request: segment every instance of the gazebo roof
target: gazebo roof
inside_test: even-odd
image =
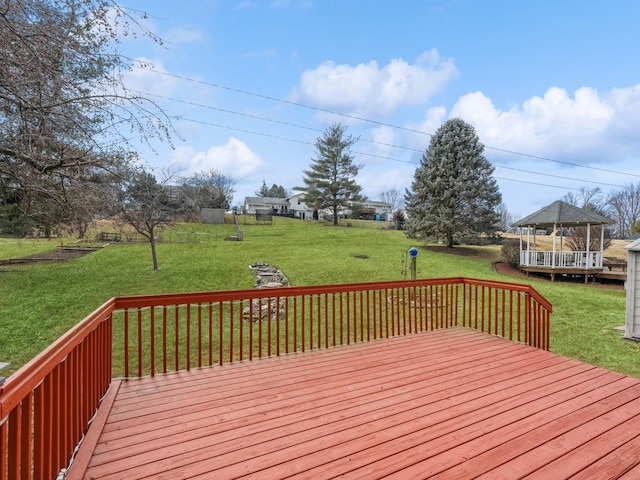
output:
[[[533,226],[552,227],[557,224],[568,225],[584,225],[589,224],[593,225],[608,224],[615,223],[610,219],[597,213],[574,206],[562,201],[555,201],[555,202],[520,220],[511,225],[518,227]]]

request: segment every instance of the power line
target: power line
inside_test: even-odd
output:
[[[582,168],[599,171],[616,174],[636,177],[640,177],[640,174],[637,174],[606,169],[573,163],[570,162],[557,160],[541,156],[530,154],[526,154],[496,147],[486,146],[485,144],[485,148],[489,149],[526,157],[536,159],[567,165]]]
[[[222,125],[210,122],[182,117],[181,120],[225,129],[255,135],[308,145],[313,146],[312,142],[270,134],[232,127]],[[496,163],[495,167],[526,173],[572,181],[583,182],[613,187],[624,188],[623,186],[569,177],[536,172],[527,170],[504,166]],[[355,151],[352,153],[401,163],[405,163],[418,166],[420,162],[405,160],[364,152]],[[546,185],[524,181],[520,181],[523,183],[532,183],[538,185]],[[504,180],[519,181],[512,179],[506,179]],[[573,189],[568,187],[568,189]]]
[[[156,70],[150,70],[156,73],[175,78],[205,85],[245,95],[251,96],[307,109],[331,114],[409,132],[432,136],[432,133],[412,129],[353,115],[338,112],[318,107],[314,107],[300,103],[222,85]],[[286,126],[317,132],[324,132],[321,129],[252,114],[243,113],[232,110],[145,92],[136,92],[138,93],[192,106]],[[558,160],[538,155],[528,154],[507,149],[485,145],[485,149],[581,168],[627,176],[640,177],[639,174],[618,171]],[[255,135],[313,146],[312,142],[222,125],[210,122],[180,117],[182,120],[240,132]],[[531,174],[587,183],[623,188],[623,186],[601,182],[573,178],[514,168],[496,164],[498,167]],[[381,142],[364,138],[359,139],[369,143],[421,153],[423,150],[405,146]],[[357,154],[397,162],[418,165],[419,162],[388,157],[371,153],[353,151]],[[556,188],[562,188],[570,190],[578,190],[580,189],[499,177],[495,177],[503,180]]]
[[[423,131],[400,126],[355,115],[338,112],[320,107],[314,107],[301,103],[261,94],[237,88],[225,86],[220,84],[155,70],[150,71],[170,77],[200,84],[245,95],[316,111],[327,113],[364,122],[408,132],[424,135],[433,136],[433,133]],[[539,155],[530,154],[484,144],[487,149],[533,159],[541,160],[581,168],[597,171],[640,178],[640,174],[625,172],[579,164],[555,159]],[[311,130],[319,130],[309,127],[292,124],[259,117],[254,117],[269,121]],[[417,150],[407,147],[392,145],[387,145],[389,146],[422,152],[422,150]],[[171,99],[159,96],[158,97],[181,102],[188,103],[181,100]],[[217,108],[196,104],[192,105],[207,108]],[[229,113],[241,114],[239,112],[227,111]],[[371,140],[364,140],[374,143],[379,143]]]
[[[505,165],[495,164],[496,167],[515,171],[537,175],[556,178],[575,181],[607,186],[620,188],[624,188],[624,186],[589,180],[580,179],[569,177],[556,175],[545,173],[541,173],[517,168],[504,166]]]
[[[532,185],[541,186],[566,190],[571,190],[580,191],[580,188],[574,188],[556,185],[553,185],[536,182],[528,181],[523,180],[500,177],[495,176],[494,178],[501,180],[514,182],[519,183],[523,183]],[[604,193],[608,196],[610,194]]]

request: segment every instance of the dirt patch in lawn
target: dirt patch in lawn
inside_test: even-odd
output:
[[[32,255],[20,258],[0,260],[0,265],[7,265],[31,263],[53,262],[60,261],[64,261],[80,257],[96,251],[98,248],[78,247],[59,247],[53,250]]]

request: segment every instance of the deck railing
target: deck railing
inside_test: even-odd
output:
[[[389,282],[167,295],[120,297],[107,302],[11,377],[0,388],[0,480],[53,479],[67,466],[109,387],[112,377],[137,377],[322,348],[458,326],[468,327],[543,349],[549,349],[549,325],[551,305],[531,286],[462,278]]]
[[[520,264],[524,266],[549,268],[586,269],[601,269],[603,265],[603,259],[600,252],[574,251],[570,252],[546,251],[535,250],[537,251],[520,251]]]

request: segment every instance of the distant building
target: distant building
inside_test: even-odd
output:
[[[305,192],[297,192],[287,198],[261,197],[246,197],[243,209],[246,214],[253,214],[267,210],[271,211],[273,215],[287,216],[295,218],[305,219],[309,219],[313,218],[313,208],[311,208],[304,202]],[[349,207],[344,208],[339,213],[339,217],[344,218],[350,217],[352,206],[358,205],[360,213],[360,218],[368,220],[386,221],[390,221],[392,217],[391,205],[387,203],[379,201],[366,201],[364,202],[351,202]]]
[[[358,204],[361,208],[361,218],[366,220],[389,221],[392,219],[392,212],[391,210],[392,206],[388,203],[380,201],[367,201],[363,202],[352,202],[352,204]]]
[[[287,198],[264,197],[246,197],[245,200],[243,209],[245,214],[254,214],[260,211],[270,210],[272,214],[281,215],[289,215],[289,202]]]

